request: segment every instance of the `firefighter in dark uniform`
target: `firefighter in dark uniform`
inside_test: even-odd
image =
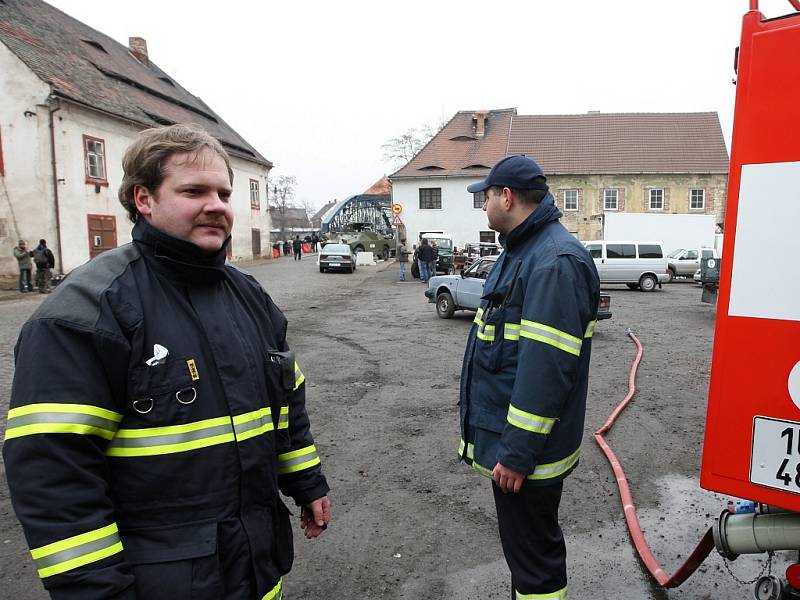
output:
[[[592,336],[599,300],[599,280],[593,261],[583,245],[558,222],[560,217],[540,166],[525,156],[508,156],[496,164],[484,181],[468,186],[469,193],[486,192],[484,207],[491,228],[499,232],[504,250],[486,280],[483,296],[468,340],[462,371],[460,396],[461,442],[458,456],[477,471],[491,478],[503,550],[512,576],[512,599],[561,600],[567,598],[566,551],[558,516],[563,480],[578,464],[584,420]]]
[[[14,508],[22,524],[36,568],[51,597],[60,600],[185,600],[280,600],[293,557],[290,512],[280,499],[279,490],[298,503],[306,537],[317,537],[330,521],[328,490],[306,414],[304,376],[286,342],[286,319],[253,278],[224,263],[233,220],[230,200],[233,177],[227,153],[217,141],[199,130],[181,125],[144,131],[126,153],[120,199],[134,223],[132,243],[104,253],[71,273],[22,328],[16,349],[16,369],[3,454]]]

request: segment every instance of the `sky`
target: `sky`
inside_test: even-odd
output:
[[[291,175],[297,178],[295,204],[315,207],[359,193],[401,165],[384,162],[382,144],[411,128],[446,121],[458,111],[515,107],[519,114],[579,114],[597,110],[604,112],[674,112],[717,111],[729,148],[734,106],[733,62],[743,17],[751,0],[494,0],[490,2],[438,0],[370,1],[268,1],[148,0],[97,2],[82,0],[49,0],[52,5],[127,46],[128,37],[145,37],[151,60],[193,94],[200,97],[275,166],[270,176]],[[759,0],[759,9],[767,18],[793,12],[789,0]]]

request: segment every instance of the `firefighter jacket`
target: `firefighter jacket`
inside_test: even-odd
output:
[[[559,223],[561,215],[549,193],[528,218],[500,240],[505,250],[497,260],[485,283],[484,293],[469,336],[462,370],[460,396],[461,441],[459,457],[481,473],[490,476],[496,462],[526,475],[529,483],[546,484],[561,480],[577,465],[583,429],[592,337],[599,301],[599,279],[593,261],[583,245]]]
[[[209,257],[192,244],[167,236],[140,219],[133,230],[133,242],[105,253],[72,272],[23,327],[15,350],[16,368],[3,453],[14,510],[22,524],[39,575],[53,598],[66,600],[123,599],[281,599],[282,575],[290,571],[293,555],[289,511],[279,498],[279,490],[303,505],[328,493],[306,414],[304,377],[286,343],[286,319],[253,278],[224,263],[225,249]]]

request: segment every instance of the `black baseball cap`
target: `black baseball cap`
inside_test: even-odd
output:
[[[483,181],[472,184],[467,187],[467,191],[471,193],[481,192],[493,186],[506,187],[513,189],[537,189],[547,191],[548,187],[544,182],[545,176],[542,170],[536,162],[524,155],[512,155],[504,158],[495,164],[488,175]]]

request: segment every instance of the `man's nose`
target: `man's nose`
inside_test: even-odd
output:
[[[223,200],[219,193],[215,192],[211,192],[204,206],[204,210],[207,212],[221,212],[225,210],[226,204]]]

